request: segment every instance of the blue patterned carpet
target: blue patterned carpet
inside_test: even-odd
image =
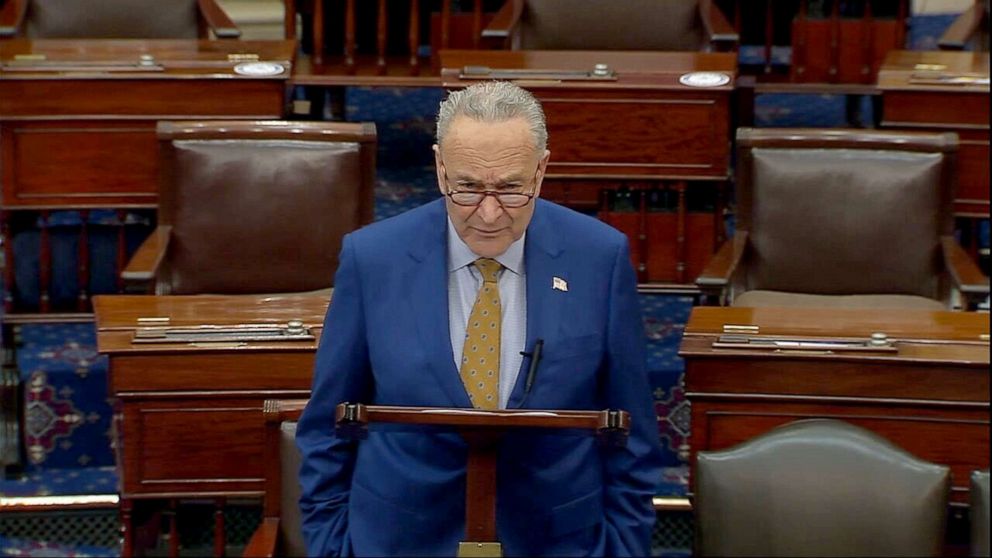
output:
[[[0,556],[7,557],[92,558],[107,558],[120,556],[120,551],[115,548],[111,548],[82,545],[67,545],[15,538],[6,538],[0,534]]]

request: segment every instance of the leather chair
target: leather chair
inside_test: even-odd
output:
[[[739,128],[737,134],[737,222],[734,237],[719,249],[695,282],[706,295],[735,306],[837,306],[866,308],[955,309],[976,304],[989,294],[989,282],[953,237],[952,194],[956,183],[955,158],[958,143],[956,134],[883,131]]]
[[[626,0],[610,3],[607,10],[602,0],[507,0],[483,32],[483,38],[487,41],[512,50],[642,50],[665,51],[731,51],[737,47],[738,36],[724,14],[711,0]]]
[[[943,548],[950,483],[950,468],[922,461],[874,433],[846,422],[829,419],[810,419],[789,423],[727,450],[698,452],[695,481],[696,541],[699,556],[940,556]]]
[[[989,469],[981,471],[973,471],[971,475],[970,492],[970,520],[971,556],[990,556],[990,502]]]
[[[252,536],[243,553],[243,557],[307,556],[302,533],[302,522],[299,506],[300,490],[298,475],[302,459],[295,443],[297,422],[308,400],[266,400],[264,404],[265,432],[264,437],[266,461],[264,465],[265,483],[265,492],[263,504],[263,521]]]
[[[61,39],[101,38],[110,39],[140,38],[145,39],[184,39],[207,38],[209,29],[218,38],[239,38],[240,31],[215,0],[8,0],[4,3],[0,0],[0,38],[18,36],[36,39],[56,38]]]
[[[977,51],[989,52],[989,22],[990,0],[974,0],[976,1],[957,17],[938,40],[938,47],[942,50],[963,50],[970,45]]]
[[[163,121],[158,124],[161,174],[158,227],[137,251],[121,275],[132,291],[136,283],[158,294],[255,294],[318,291],[332,286],[343,235],[372,221],[376,139],[374,123],[352,123],[256,121]]]

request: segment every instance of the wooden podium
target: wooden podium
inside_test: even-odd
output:
[[[496,537],[496,464],[499,440],[505,431],[516,428],[546,428],[591,430],[607,440],[616,443],[624,443],[629,429],[629,414],[625,411],[613,410],[593,411],[521,410],[494,410],[382,406],[342,403],[336,408],[336,426],[339,432],[351,437],[360,437],[370,423],[394,423],[453,427],[469,444],[466,485],[466,540],[460,543],[457,555],[461,557],[502,557],[502,548]]]
[[[990,399],[989,394],[989,314],[983,313],[817,308],[780,308],[696,307],[692,311],[679,352],[686,362],[685,381],[686,396],[692,405],[691,464],[697,451],[728,448],[787,422],[811,417],[836,418],[873,430],[922,459],[952,467],[952,502],[967,503],[970,472],[989,468]]]

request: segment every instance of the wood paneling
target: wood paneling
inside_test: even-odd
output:
[[[20,121],[7,123],[0,130],[4,150],[11,151],[11,163],[5,174],[3,200],[4,206],[27,206],[131,204],[153,204],[157,198],[158,169],[155,121],[109,122],[52,121],[32,122]]]

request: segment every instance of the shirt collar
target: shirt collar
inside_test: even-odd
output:
[[[457,233],[449,215],[447,219],[448,261],[449,273],[471,264],[480,257],[472,251]],[[517,275],[523,275],[524,269],[524,248],[526,236],[526,230],[522,236],[511,244],[504,253],[493,258],[500,263],[503,267]]]

